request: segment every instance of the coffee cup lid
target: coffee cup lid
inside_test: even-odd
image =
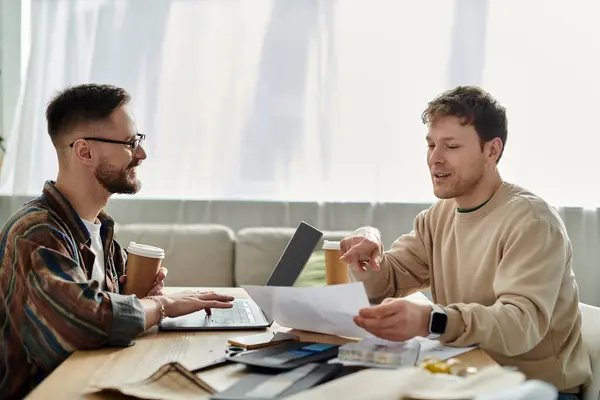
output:
[[[331,241],[325,240],[322,248],[326,250],[339,250],[340,248],[340,242],[338,241]]]
[[[155,258],[164,258],[165,254],[163,249],[156,247],[148,245],[140,244],[134,242],[130,242],[126,252],[133,254],[144,257]]]

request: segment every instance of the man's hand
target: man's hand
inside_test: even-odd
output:
[[[231,302],[235,299],[231,296],[218,294],[213,292],[186,291],[166,296],[158,297],[162,300],[165,310],[166,317],[176,317],[189,314],[204,309],[209,316],[211,313],[211,308],[232,308]]]
[[[348,264],[356,271],[367,271],[367,266],[376,271],[380,271],[380,264],[382,257],[383,246],[378,231],[374,228],[367,227],[359,229],[352,235],[344,239],[340,243],[340,249],[341,255],[340,260]]]
[[[164,308],[164,316],[172,318],[190,314],[204,309],[209,316],[211,313],[211,309],[216,308],[223,309],[232,307],[233,297],[212,292],[186,291],[164,296],[157,296],[150,298],[144,298],[140,299],[143,308],[146,316],[146,330],[159,322],[160,315],[158,307],[161,304]]]
[[[360,310],[359,315],[354,317],[354,322],[359,326],[376,336],[380,338],[392,341],[405,341],[417,336],[427,337],[429,334],[429,323],[432,307],[426,304],[417,303],[402,299],[394,298],[387,298],[379,305]]]
[[[167,268],[161,267],[156,277],[155,283],[151,290],[147,293],[146,297],[155,296],[159,296],[163,295],[162,289],[165,287],[164,280],[167,276],[168,272]],[[126,283],[127,276],[124,273],[119,279],[120,284],[124,286]]]

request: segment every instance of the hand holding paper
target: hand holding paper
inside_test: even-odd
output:
[[[368,299],[362,282],[319,287],[286,287],[264,286],[242,286],[248,293],[267,314],[281,325],[290,328],[348,337],[362,338],[371,336],[369,333],[355,324],[353,318],[361,309],[369,307]]]
[[[429,322],[431,311],[431,306],[427,304],[417,303],[401,298],[387,298],[379,305],[360,310],[359,315],[353,319],[356,324],[375,336],[380,338],[399,342],[408,340],[418,336],[425,337],[429,336]]]

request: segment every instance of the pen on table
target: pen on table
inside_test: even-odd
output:
[[[205,311],[207,315],[207,316],[211,316],[212,314],[212,312],[210,308],[206,308]]]

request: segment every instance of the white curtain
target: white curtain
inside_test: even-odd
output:
[[[39,194],[44,180],[56,177],[56,158],[45,128],[44,110],[52,94],[68,85],[90,82],[118,84],[130,91],[140,131],[146,133],[149,158],[139,172],[145,187],[132,199],[111,201],[115,217],[122,223],[222,223],[237,229],[248,226],[295,226],[301,218],[328,230],[351,229],[367,223],[381,227],[387,242],[410,229],[414,217],[425,205],[433,199],[425,161],[425,129],[419,118],[428,101],[440,92],[460,84],[478,84],[491,92],[508,109],[509,137],[500,168],[504,178],[537,192],[560,209],[575,248],[575,269],[584,300],[598,305],[596,284],[600,278],[600,207],[600,187],[596,174],[600,136],[595,112],[600,104],[600,1],[533,0],[523,1],[489,0],[153,0],[150,7],[148,0],[25,0],[1,3],[22,6],[23,28],[23,83],[17,96],[12,89],[3,93],[4,110],[16,108],[16,115],[3,115],[13,121],[0,181],[0,194],[29,196]],[[16,206],[3,200],[0,210],[8,216]],[[179,201],[144,201],[149,198]]]
[[[44,180],[56,177],[56,158],[46,132],[44,109],[52,94],[66,86],[86,82],[110,83],[123,86],[133,94],[133,108],[141,132],[146,133],[149,158],[139,172],[145,186],[137,198],[293,200],[307,201],[428,202],[433,199],[425,161],[425,129],[420,120],[421,112],[435,95],[458,84],[478,84],[488,90],[508,108],[509,134],[505,155],[500,165],[504,178],[531,189],[558,206],[599,207],[600,195],[596,169],[600,135],[594,120],[600,86],[600,2],[468,0],[459,1],[341,0],[155,0],[150,7],[145,0],[31,0],[30,56],[19,98],[4,100],[18,103],[0,183],[2,194],[38,194]]]

